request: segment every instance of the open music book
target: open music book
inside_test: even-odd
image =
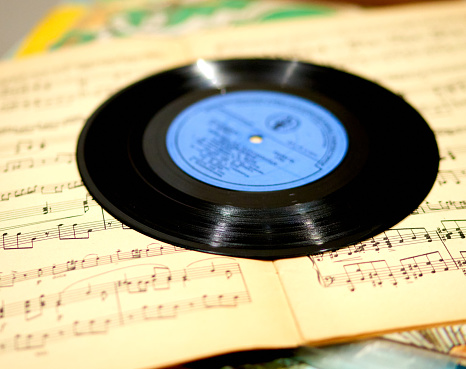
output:
[[[322,18],[220,30],[175,38],[139,38],[98,43],[26,59],[0,63],[0,366],[20,368],[127,368],[160,367],[218,354],[245,349],[278,348],[346,341],[392,332],[465,321],[466,227],[465,169],[466,165],[466,22],[466,2],[443,2],[373,10]],[[422,113],[436,134],[442,157],[438,180],[425,202],[406,220],[375,238],[330,253],[270,262],[218,256],[191,251],[163,243],[135,232],[102,210],[88,194],[79,177],[75,160],[76,140],[87,117],[113,92],[144,76],[201,59],[244,57],[292,58],[337,67],[369,78],[401,94]],[[454,334],[464,338],[461,325]]]

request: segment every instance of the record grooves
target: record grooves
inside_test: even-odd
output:
[[[264,259],[300,256],[339,248],[375,235],[394,225],[410,214],[428,194],[437,176],[439,157],[434,136],[424,119],[400,97],[372,82],[335,69],[293,61],[258,59],[203,61],[151,76],[124,89],[105,102],[88,120],[79,138],[77,156],[80,173],[91,194],[108,212],[127,225],[147,235],[185,248],[226,255]]]

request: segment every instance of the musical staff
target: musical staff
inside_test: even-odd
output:
[[[439,170],[438,174],[437,181],[439,185],[451,184],[455,184],[458,185],[462,184],[462,178],[466,176],[466,170],[464,169],[453,169],[451,170]]]
[[[46,147],[46,139],[20,139],[13,143],[9,144],[0,147],[0,153],[5,156],[9,154],[12,155],[16,155],[36,153],[43,151]]]
[[[237,292],[228,292],[221,294],[205,294],[201,296],[178,300],[165,304],[152,304],[144,305],[135,309],[124,311],[120,313],[112,314],[79,320],[69,324],[51,328],[46,330],[36,331],[29,333],[18,334],[10,338],[5,338],[0,341],[0,354],[16,351],[36,350],[54,342],[75,337],[99,334],[105,334],[112,330],[124,325],[133,324],[151,321],[163,320],[169,318],[173,319],[180,315],[201,310],[212,309],[231,308],[242,304],[251,303],[251,298],[247,291],[239,291]]]
[[[10,302],[2,305],[2,319],[12,319],[18,318],[33,323],[54,315],[59,322],[71,322],[66,326],[60,326],[44,331],[35,332],[23,335],[18,335],[0,342],[0,354],[13,350],[28,350],[40,348],[54,341],[52,337],[68,338],[93,334],[104,334],[119,326],[150,320],[175,319],[180,315],[198,310],[234,308],[240,304],[251,302],[250,294],[246,286],[239,264],[232,259],[213,257],[198,260],[182,269],[174,270],[163,264],[141,264],[117,269],[105,274],[108,278],[101,282],[102,274],[98,274],[94,277],[76,281],[55,293],[43,294],[20,301]],[[82,312],[78,318],[75,313],[69,314],[73,304],[91,303],[93,301],[105,305],[107,313],[105,316],[95,316],[93,310]],[[185,290],[183,299],[179,300],[178,288]],[[127,275],[133,273],[133,277]]]
[[[436,202],[431,202],[427,201],[421,204],[412,214],[415,215],[434,213],[453,210],[462,210],[466,209],[466,200],[454,201],[441,201]]]
[[[461,108],[466,107],[466,101],[464,97],[466,94],[466,75],[462,76],[457,75],[455,80],[443,82],[443,83],[439,85],[433,86],[433,90],[436,95],[444,102],[444,104],[453,108]]]
[[[79,210],[79,213],[85,213],[89,211],[91,207],[95,207],[99,205],[88,195],[83,199],[75,199],[58,202],[45,202],[41,205],[15,209],[11,211],[0,212],[0,222],[11,220],[17,220],[23,218],[27,218],[40,215],[45,215],[53,213],[68,212],[68,211]]]
[[[403,248],[414,245],[429,243],[433,242],[434,240],[441,241],[447,231],[445,230],[434,230],[428,231],[424,228],[401,228],[399,229],[391,229],[384,232],[381,235],[373,237],[367,240],[346,247],[339,250],[322,253],[316,255],[316,260],[322,260],[327,258],[334,259],[339,258],[340,255],[355,256],[369,252],[378,252],[382,250],[392,250],[398,248]]]
[[[54,240],[61,240],[59,241],[86,239],[90,238],[90,233],[94,232],[107,231],[117,229],[130,229],[120,222],[112,218],[96,221],[66,224],[62,223],[58,224],[53,227],[29,232],[12,232],[16,227],[3,229],[2,232],[3,232],[0,246],[3,250],[15,250],[32,248],[38,242]]]
[[[217,262],[216,264],[188,268],[172,271],[166,266],[143,265],[137,268],[144,269],[152,269],[151,273],[130,278],[125,277],[120,279],[101,283],[93,283],[92,279],[86,279],[87,286],[73,288],[71,286],[58,293],[44,294],[34,298],[29,298],[23,301],[11,302],[2,306],[2,313],[4,318],[8,318],[19,315],[24,315],[25,319],[29,320],[37,318],[47,309],[56,309],[71,304],[80,302],[90,299],[98,299],[103,297],[107,298],[111,295],[125,293],[130,294],[169,289],[173,288],[173,284],[182,283],[186,288],[186,284],[198,279],[209,278],[224,278],[227,280],[241,274],[238,263]],[[121,276],[124,271],[132,267],[127,267],[111,273]],[[206,300],[205,305],[209,306],[217,304],[210,300]],[[79,281],[73,284],[79,286]],[[216,302],[220,305],[226,302]]]
[[[440,220],[441,225],[434,230],[427,230],[423,228],[394,228],[363,242],[335,251],[330,251],[309,257],[313,268],[317,274],[318,283],[325,287],[347,286],[354,293],[357,284],[369,283],[374,287],[387,285],[398,286],[401,281],[410,282],[445,272],[458,272],[466,277],[466,242],[466,220],[462,219],[456,220]],[[412,254],[407,247],[421,245],[429,246],[425,252]]]
[[[0,113],[13,113],[19,111],[41,110],[45,109],[65,107],[87,98],[97,103],[107,97],[119,87],[130,83],[144,76],[144,72],[151,68],[148,64],[147,57],[162,57],[164,50],[149,50],[144,58],[134,57],[129,54],[121,57],[118,64],[124,60],[128,61],[128,67],[120,66],[116,72],[113,67],[116,61],[110,58],[98,64],[83,62],[79,64],[74,64],[71,68],[68,64],[51,67],[43,67],[39,75],[14,75],[7,78],[0,78],[0,96],[1,100],[0,107]],[[98,74],[94,71],[99,68]],[[106,64],[106,68],[101,66]]]
[[[86,117],[78,114],[74,114],[60,119],[49,119],[45,121],[37,121],[25,122],[20,125],[16,123],[12,122],[8,125],[5,121],[0,128],[0,137],[3,135],[16,135],[23,134],[26,132],[32,135],[39,132],[49,132],[54,130],[67,129],[74,126],[81,126]],[[9,143],[5,146],[8,147]]]
[[[463,156],[466,152],[466,146],[461,145],[453,146],[449,146],[443,149],[441,147],[440,152],[440,160],[445,161],[457,161],[459,157]],[[466,96],[466,92],[465,90],[465,94]]]
[[[416,245],[437,242],[443,243],[450,240],[461,240],[465,239],[466,227],[466,220],[460,219],[458,220],[447,220],[441,221],[442,226],[434,230],[428,230],[424,228],[393,228],[386,231],[379,235],[358,243],[346,247],[337,251],[331,251],[318,254],[314,257],[319,261],[326,259],[334,259],[340,256],[356,256],[362,253],[371,252],[378,252],[384,250],[394,250],[397,248],[404,248],[411,245]]]
[[[354,285],[354,281],[356,280],[360,282],[370,282],[374,287],[382,285],[383,281],[390,280],[395,285],[398,283],[386,261],[382,260],[377,261],[349,264],[344,265],[345,273],[347,277],[346,282],[350,287],[351,292],[355,290]],[[332,284],[338,281],[339,278],[332,277]]]
[[[460,134],[464,134],[466,131],[466,127],[462,126],[457,126],[459,127],[452,127],[448,128],[448,127],[443,128],[439,128],[435,130],[435,135],[439,137],[444,136],[452,136]]]
[[[118,250],[114,253],[105,255],[91,254],[87,255],[80,259],[75,259],[67,261],[63,263],[55,264],[25,271],[19,271],[8,274],[0,274],[0,289],[3,287],[12,287],[21,282],[40,279],[65,273],[117,263],[134,260],[134,259],[149,258],[179,253],[188,252],[188,250],[183,248],[161,243],[150,243],[145,248],[135,249],[128,251],[124,251]]]
[[[41,185],[34,185],[18,189],[6,191],[0,193],[0,201],[8,201],[12,199],[28,195],[37,194],[49,195],[50,194],[57,194],[61,193],[65,190],[71,190],[83,187],[83,182],[80,180],[76,180],[65,183],[61,183]]]
[[[26,158],[15,160],[10,160],[0,165],[0,173],[7,173],[22,170],[36,168],[53,165],[64,164],[70,164],[75,162],[75,153],[57,153],[56,156],[39,159],[35,157]]]
[[[351,291],[355,291],[355,285],[360,284],[368,283],[375,287],[387,285],[397,286],[402,281],[411,282],[424,277],[438,273],[447,272],[460,272],[465,275],[463,269],[466,265],[466,260],[463,256],[453,259],[444,259],[438,251],[423,254],[415,255],[410,257],[399,259],[398,264],[389,263],[387,260],[379,260],[350,263],[342,265],[343,272],[326,275],[323,271],[319,269],[320,274],[319,279],[320,284],[325,287],[336,287],[347,286]],[[310,256],[313,263],[319,268],[314,256]]]

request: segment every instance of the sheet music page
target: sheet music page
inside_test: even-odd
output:
[[[91,45],[21,61],[4,62],[0,66],[0,237],[0,364],[6,367],[61,367],[65,361],[68,368],[132,368],[161,366],[239,349],[293,346],[300,342],[300,332],[307,342],[326,342],[397,330],[466,320],[464,287],[466,203],[464,198],[466,113],[466,3],[442,3],[369,11],[330,18],[288,22],[218,31],[181,39],[140,39]],[[442,159],[438,180],[429,197],[412,216],[384,234],[336,252],[281,261],[273,263],[223,257],[188,251],[150,239],[127,228],[100,208],[87,193],[79,177],[74,160],[76,140],[87,116],[112,92],[145,75],[200,58],[219,58],[241,56],[288,57],[335,66],[368,77],[399,93],[420,110],[437,135]]]
[[[466,4],[462,2],[437,2],[431,4],[399,7],[322,19],[213,33],[193,40],[196,50],[205,57],[224,57],[258,56],[289,57],[337,67],[367,77],[401,94],[420,111],[437,135],[441,159],[438,179],[426,201],[407,219],[381,235],[337,251],[298,259],[277,261],[276,264],[303,334],[307,342],[323,342],[371,335],[386,332],[466,320],[466,236],[466,120]],[[452,334],[464,337],[461,328]],[[380,196],[397,196],[392,193],[385,193]],[[388,178],[398,173],[387,173]]]
[[[112,93],[123,86],[146,75],[188,62],[189,57],[180,42],[151,39],[115,41],[76,48],[30,59],[1,63],[0,69],[0,366],[6,368],[123,368],[134,368],[164,366],[233,350],[290,346],[297,345],[299,336],[275,270],[273,263],[238,259],[188,251],[144,236],[130,229],[102,210],[88,194],[77,171],[75,156],[77,138],[87,116]]]

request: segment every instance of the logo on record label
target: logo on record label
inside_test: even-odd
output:
[[[271,129],[272,131],[280,133],[282,132],[284,133],[289,132],[293,130],[298,129],[300,123],[298,118],[288,113],[279,113],[271,116],[267,118],[266,123],[267,127]]]
[[[175,117],[168,130],[166,140],[168,152],[175,164],[188,175],[207,184],[226,189],[244,191],[273,191],[289,189],[308,184],[320,179],[334,170],[344,160],[348,147],[348,136],[341,122],[329,111],[316,103],[295,95],[272,91],[254,90],[245,90],[216,95],[203,99],[191,105]]]

